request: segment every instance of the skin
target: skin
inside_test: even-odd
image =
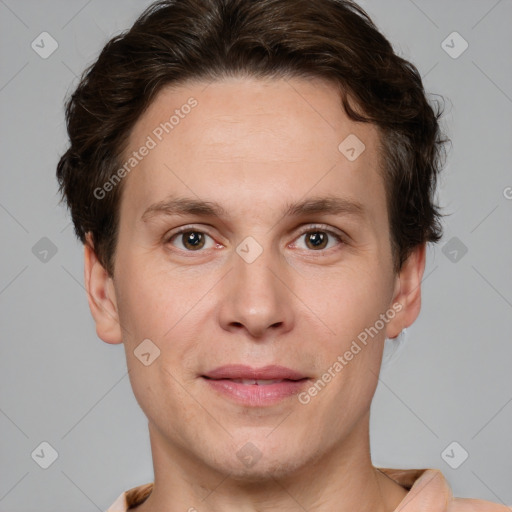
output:
[[[370,456],[369,433],[370,406],[377,384],[385,336],[392,338],[414,322],[421,308],[421,280],[425,265],[425,245],[417,246],[398,274],[394,274],[384,184],[380,171],[379,132],[375,125],[352,122],[341,109],[336,87],[319,79],[270,80],[231,78],[211,83],[192,83],[162,90],[131,132],[126,156],[141,146],[154,129],[192,96],[199,104],[124,178],[114,275],[110,277],[95,256],[91,238],[85,248],[85,282],[98,336],[107,343],[124,343],[132,390],[148,420],[155,475],[153,494],[136,509],[141,512],[186,510],[236,512],[275,510],[393,511],[408,492],[373,467]],[[301,404],[295,395],[271,406],[244,407],[213,391],[200,376],[218,366],[237,362],[257,367],[275,363],[300,371],[316,382],[361,333],[395,304],[403,308],[308,404]],[[367,216],[311,214],[300,217],[283,217],[282,210],[287,203],[332,194],[362,203]],[[167,198],[170,194],[220,203],[228,215],[220,219],[195,215],[155,215],[145,222],[140,218],[149,206]],[[337,148],[349,134],[355,134],[367,147],[352,163]],[[147,367],[133,354],[136,347],[148,337],[160,350],[160,355]],[[250,235],[262,246],[263,253],[249,265],[235,250]],[[180,235],[168,240],[183,225],[207,234],[203,248],[194,250]],[[304,230],[325,233],[324,228],[346,236],[342,243],[330,234],[328,245],[318,250]],[[250,441],[262,455],[251,468],[242,463],[236,452]]]

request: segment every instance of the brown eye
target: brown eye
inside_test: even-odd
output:
[[[310,248],[315,250],[320,249],[324,249],[326,246],[328,241],[328,237],[325,232],[317,231],[313,231],[305,234],[306,245]]]
[[[213,247],[213,239],[207,234],[198,230],[187,229],[178,232],[168,238],[167,242],[185,252],[196,252]],[[210,239],[210,246],[207,246],[208,239]]]
[[[299,248],[315,252],[320,252],[327,251],[336,247],[344,244],[345,240],[343,236],[332,230],[324,228],[321,226],[314,226],[314,227],[304,231],[301,233],[297,240],[303,240],[305,241],[300,243],[294,242],[293,245]]]
[[[200,249],[204,246],[205,242],[204,234],[196,231],[190,231],[181,234],[182,242],[184,247],[188,249],[195,250]]]

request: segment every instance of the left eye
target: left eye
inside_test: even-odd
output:
[[[298,239],[305,237],[305,243],[306,249],[310,249],[314,251],[319,251],[332,248],[332,246],[328,247],[329,243],[329,238],[333,238],[339,243],[343,242],[341,236],[329,230],[316,228],[318,229],[310,229],[300,235]]]

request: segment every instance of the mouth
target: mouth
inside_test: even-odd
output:
[[[239,378],[241,379],[211,379],[205,376],[205,378],[212,380],[228,380],[234,383],[242,384],[247,385],[254,385],[263,386],[275,384],[287,381],[290,382],[297,382],[302,379],[292,380],[294,379],[245,379]]]
[[[207,384],[217,395],[245,406],[261,407],[275,404],[300,392],[311,379],[300,372],[281,366],[272,365],[261,368],[253,368],[243,365],[226,365],[215,369],[201,376]]]
[[[267,381],[279,381],[286,380],[297,381],[308,377],[300,372],[280,365],[270,365],[259,368],[254,368],[246,365],[238,364],[231,364],[218,367],[204,374],[203,377],[216,380],[223,379],[245,381],[249,384],[255,384],[249,381],[263,382],[263,384]]]

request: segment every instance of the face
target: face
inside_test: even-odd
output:
[[[394,337],[414,320],[419,310],[419,285],[423,268],[422,251],[415,252],[400,274],[394,275],[384,184],[380,170],[379,133],[374,125],[351,122],[341,109],[337,88],[321,80],[276,80],[228,79],[209,84],[199,83],[162,91],[137,123],[130,136],[126,162],[136,150],[141,158],[124,178],[114,276],[112,281],[86,249],[86,277],[99,337],[110,343],[124,342],[131,383],[138,402],[148,418],[153,441],[160,451],[242,479],[289,472],[335,451],[364,445],[370,406],[377,382],[385,336]]]

